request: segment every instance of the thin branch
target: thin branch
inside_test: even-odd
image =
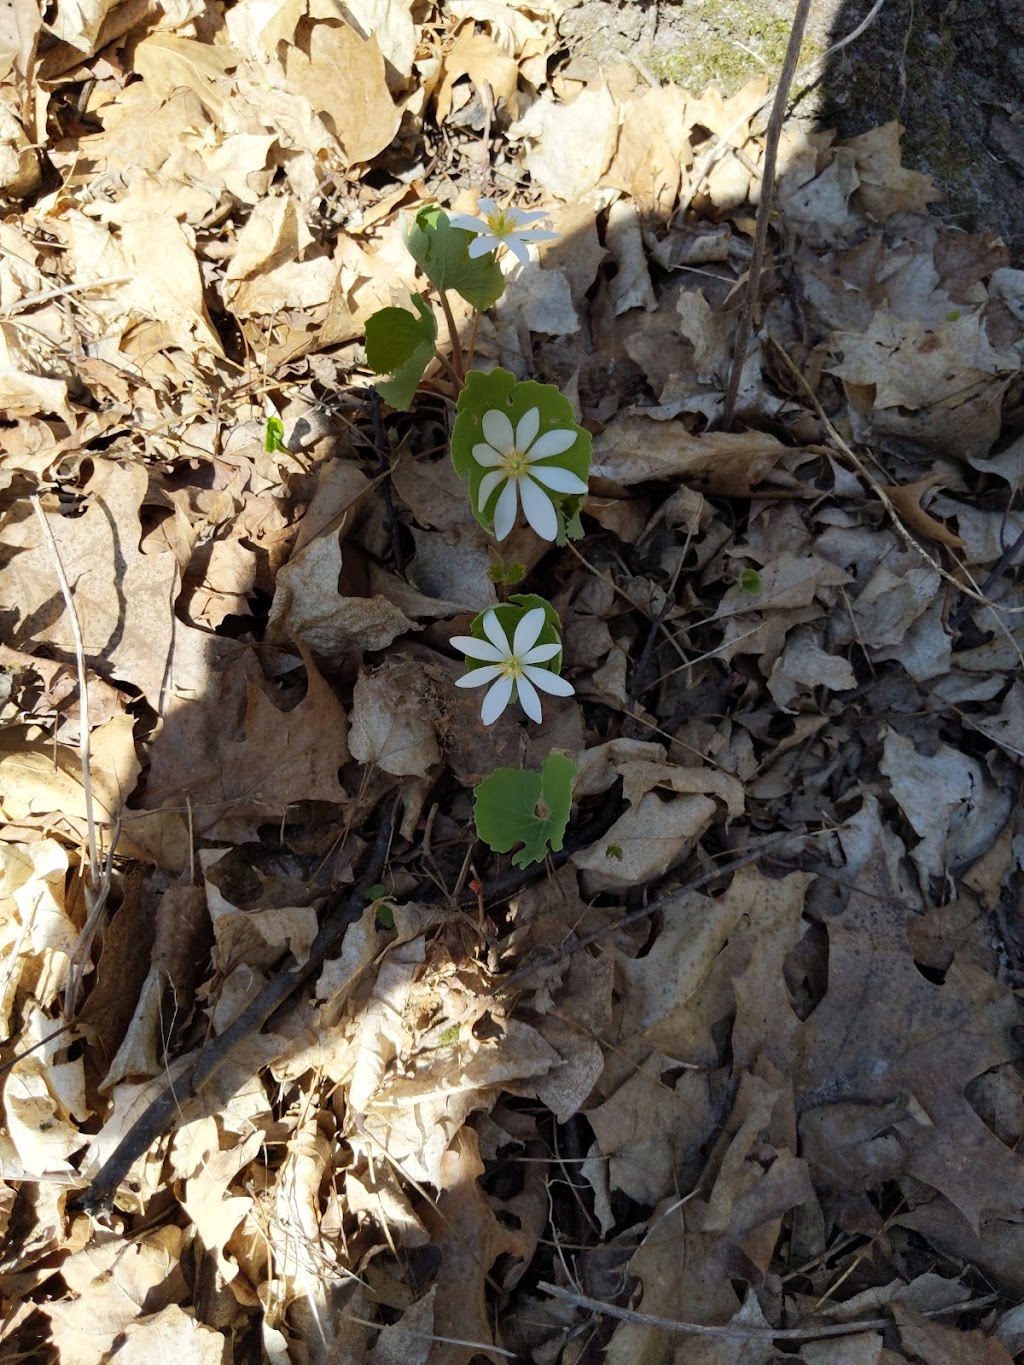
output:
[[[718,1338],[729,1337],[759,1340],[788,1341],[809,1341],[883,1330],[893,1325],[891,1318],[878,1318],[779,1330],[771,1326],[733,1324],[717,1325],[699,1324],[662,1318],[609,1304],[546,1282],[539,1282],[537,1288],[555,1298],[621,1321],[651,1327],[669,1333]],[[993,1301],[996,1295],[988,1295],[983,1299],[966,1301],[925,1312],[923,1316],[932,1318],[981,1307]]]
[[[812,388],[783,346],[772,336],[767,339],[804,392],[833,443],[864,480],[881,503],[905,545],[958,592],[992,611],[998,623],[1014,647],[1024,668],[1024,659],[1004,624],[999,619],[999,611],[1011,616],[1024,613],[1024,606],[1010,606],[996,603],[978,586],[965,565],[957,565],[972,585],[967,585],[946,569],[923,548],[904,524],[890,496],[844,439],[827,415]],[[1017,545],[1010,549],[1015,555]]]
[[[101,876],[97,843],[90,760],[91,733],[88,684],[83,641],[80,624],[71,590],[52,531],[37,494],[31,494],[30,500],[50,555],[68,613],[74,643],[78,678],[79,702],[79,750],[86,815],[90,889],[94,892],[98,891]]]
[[[759,282],[765,254],[773,201],[777,155],[790,89],[796,70],[811,0],[798,0],[784,61],[767,129],[760,197],[756,218],[755,231],[743,305],[734,340],[733,358],[724,400],[721,424],[726,432],[732,427],[741,376],[747,355],[754,313],[759,297]]]
[[[674,216],[682,217],[688,210],[694,194],[714,166],[727,151],[735,150],[731,139],[741,128],[748,124],[770,103],[774,96],[769,95],[753,110],[746,109],[718,136],[710,149],[695,165],[689,177],[691,192],[681,199]],[[871,10],[855,28],[797,71],[794,81],[801,94],[816,83],[830,58],[859,37],[875,22],[886,0],[875,0]]]
[[[1024,529],[1015,541],[1005,549],[994,567],[981,585],[981,592],[987,596],[1024,548]],[[969,600],[960,605],[950,618],[949,624],[951,631],[958,631],[970,615],[974,608]]]
[[[566,942],[557,948],[528,959],[511,973],[497,980],[487,993],[495,996],[502,995],[539,970],[553,966],[571,954],[582,951],[627,927],[662,911],[679,896],[703,889],[711,883],[753,864],[762,856],[797,840],[812,838],[818,833],[828,834],[829,830],[808,833],[788,832],[767,838],[758,848],[693,878],[669,892],[636,908],[588,933]],[[550,856],[558,866],[578,847],[574,844],[570,849]],[[495,899],[496,882],[487,887],[488,899]]]
[[[361,883],[343,902],[329,909],[304,962],[273,977],[226,1030],[201,1050],[188,1071],[169,1081],[125,1135],[75,1203],[86,1212],[94,1212],[111,1204],[118,1188],[136,1160],[169,1130],[185,1101],[193,1099],[207,1086],[244,1040],[259,1032],[270,1018],[300,986],[318,973],[325,960],[340,949],[348,928],[359,919],[366,907],[362,891],[379,880],[389,852],[395,811],[394,806],[381,823]]]

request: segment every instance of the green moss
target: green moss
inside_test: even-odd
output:
[[[726,96],[733,94],[751,79],[765,73],[774,78],[782,68],[791,28],[789,19],[766,14],[763,8],[742,0],[704,0],[703,4],[694,6],[692,17],[703,29],[699,41],[689,40],[684,47],[654,55],[649,62],[652,71],[660,78],[683,86],[696,95],[712,84],[717,84]],[[802,65],[820,55],[818,44],[805,34],[801,52]]]

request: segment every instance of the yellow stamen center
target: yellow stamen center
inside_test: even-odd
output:
[[[524,451],[520,452],[514,445],[512,450],[503,457],[501,468],[510,480],[517,481],[527,474],[529,467],[529,462]]]
[[[515,222],[506,210],[496,209],[486,220],[491,232],[500,237],[505,235],[513,229]]]

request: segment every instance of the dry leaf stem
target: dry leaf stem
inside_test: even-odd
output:
[[[735,336],[733,357],[724,401],[721,423],[723,431],[732,429],[740,380],[748,349],[754,312],[759,296],[759,282],[764,259],[773,200],[777,155],[790,89],[796,70],[811,0],[798,0],[785,57],[768,124],[760,192],[752,251],[743,305]]]

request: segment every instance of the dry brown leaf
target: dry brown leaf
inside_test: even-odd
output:
[[[471,1127],[460,1129],[442,1161],[440,1186],[441,1193],[435,1206],[426,1205],[424,1218],[434,1244],[442,1248],[441,1264],[436,1278],[433,1319],[435,1336],[446,1341],[442,1355],[431,1357],[448,1365],[466,1365],[495,1341],[486,1293],[488,1274],[502,1254],[523,1254],[523,1235],[498,1221],[478,1180],[484,1172],[477,1136]]]
[[[667,221],[675,208],[687,169],[693,162],[690,134],[692,127],[688,95],[676,84],[667,84],[658,88],[641,90],[622,104],[620,114],[621,124],[616,149],[602,183],[622,190],[646,210],[657,214],[660,220]],[[660,131],[657,139],[650,137],[653,127]]]
[[[591,847],[572,855],[572,862],[583,872],[583,884],[588,893],[631,886],[662,874],[681,860],[708,826],[716,813],[716,803],[705,795],[682,795],[666,801],[649,792],[613,824],[604,837]]]
[[[997,786],[976,759],[947,744],[939,744],[925,752],[919,751],[912,740],[888,725],[879,726],[884,749],[878,767],[888,779],[894,796],[919,839],[910,853],[926,887],[930,878],[943,878],[969,864],[990,847],[1014,804],[1011,790]]]
[[[212,1327],[198,1321],[194,1314],[174,1305],[169,1305],[158,1312],[137,1318],[125,1325],[123,1344],[118,1344],[116,1355],[119,1365],[149,1365],[159,1355],[172,1355],[177,1365],[228,1365],[231,1348],[228,1336]]]
[[[402,116],[388,89],[383,59],[374,36],[363,37],[348,24],[323,21],[300,24],[295,45],[288,47],[284,67],[290,89],[306,98],[310,107],[328,119],[349,166],[369,161],[392,141]]]
[[[0,904],[0,959],[3,975],[3,990],[0,996],[0,1040],[8,1040],[12,1013],[19,1002],[31,996],[41,1008],[49,1008],[62,988],[78,938],[78,931],[69,914],[65,899],[70,863],[66,850],[53,839],[44,838],[32,843],[6,843],[0,846],[0,872],[3,894]]]
[[[900,142],[905,129],[896,122],[890,122],[852,138],[845,139],[840,145],[853,153],[859,184],[853,201],[874,219],[883,222],[893,214],[909,212],[924,213],[928,204],[944,198],[929,175],[903,167],[901,163]]]
[[[823,999],[802,1027],[799,1065],[777,1039],[764,1038],[762,1046],[793,1072],[799,1092],[802,1149],[811,1160],[817,1185],[845,1189],[908,1174],[944,1195],[977,1231],[987,1210],[995,1214],[1009,1202],[1024,1203],[1024,1161],[998,1141],[964,1096],[964,1087],[975,1077],[1015,1055],[1011,1034],[1017,1015],[1012,997],[984,970],[954,962],[941,985],[925,979],[912,961],[902,921],[906,913],[882,847],[867,851],[845,910],[829,920],[828,986]]]
[[[85,820],[87,810],[79,751],[62,745],[55,749],[51,742],[36,739],[28,728],[12,727],[0,732],[0,781],[3,790],[2,807],[4,818],[21,822],[56,823],[64,820],[69,828],[78,828]],[[133,736],[134,722],[130,715],[113,717],[93,732],[91,748],[92,795],[98,824],[112,831],[141,771]]]
[[[604,80],[582,92],[571,105],[556,104],[547,97],[539,99],[519,122],[510,128],[509,137],[526,142],[525,162],[534,182],[551,195],[568,203],[580,201],[595,189],[608,168],[617,140],[617,108]]]
[[[127,1246],[118,1234],[100,1232],[86,1247],[63,1260],[62,1277],[75,1298],[49,1305],[54,1341],[68,1365],[90,1365],[113,1358],[115,1341],[144,1315],[158,1317],[189,1295],[181,1269],[182,1233],[179,1227],[167,1226],[147,1232]],[[184,1364],[197,1358],[193,1355],[175,1355]],[[174,1306],[173,1311],[185,1319],[182,1310]],[[161,1340],[161,1349],[166,1349],[166,1339]],[[129,1357],[141,1359],[129,1350]]]
[[[385,772],[400,776],[426,776],[429,769],[439,762],[441,756],[429,687],[420,666],[414,662],[398,660],[386,663],[372,672],[361,670],[355,686],[350,721],[349,745],[352,756],[362,763],[374,764]]]
[[[371,597],[344,597],[339,595],[338,584],[342,566],[342,552],[337,532],[313,539],[279,571],[267,629],[267,638],[278,642],[299,641],[322,658],[331,659],[387,647],[401,634],[420,629],[389,598],[379,594]]]
[[[921,504],[922,497],[937,486],[945,486],[949,480],[941,473],[935,472],[911,483],[900,485],[883,485],[884,489],[904,522],[920,536],[953,549],[963,548],[964,540],[943,523],[930,515]]]
[[[892,1311],[902,1345],[912,1358],[926,1360],[929,1365],[1012,1365],[1012,1357],[1003,1345],[980,1331],[968,1331],[933,1321],[908,1305],[895,1301]]]
[[[274,703],[250,652],[243,651],[215,676],[211,689],[198,699],[171,709],[153,746],[146,798],[149,807],[192,805],[195,831],[211,832],[218,827],[248,830],[250,820],[279,820],[293,803],[308,800],[341,803],[347,798],[338,780],[338,771],[348,758],[346,713],[308,655],[304,660],[308,682],[305,697],[289,711],[281,711]]]
[[[772,436],[754,432],[734,433],[714,432],[696,436],[678,422],[659,422],[637,414],[617,415],[594,440],[592,474],[627,486],[650,479],[684,479],[699,486],[702,491],[729,496],[749,496],[753,487],[776,465],[786,449]]]
[[[174,695],[202,695],[214,660],[223,652],[224,641],[185,626],[175,618],[172,607],[178,588],[178,568],[170,553],[147,554],[139,547],[141,507],[148,487],[147,471],[140,465],[98,460],[88,487],[84,513],[74,518],[49,516],[63,566],[72,587],[87,661],[93,669],[140,688],[159,715]],[[34,517],[5,523],[0,560],[0,589],[6,600],[18,603],[18,622],[8,635],[11,644],[45,642],[69,660],[75,656],[72,630],[56,581],[48,548],[40,538]]]
[[[512,118],[518,117],[518,109],[514,98],[518,82],[518,63],[485,34],[476,32],[471,25],[461,29],[452,48],[442,58],[439,84],[436,94],[436,117],[439,125],[445,124],[451,110],[452,88],[457,80],[467,75],[479,92],[486,88],[495,102],[503,104]]]

